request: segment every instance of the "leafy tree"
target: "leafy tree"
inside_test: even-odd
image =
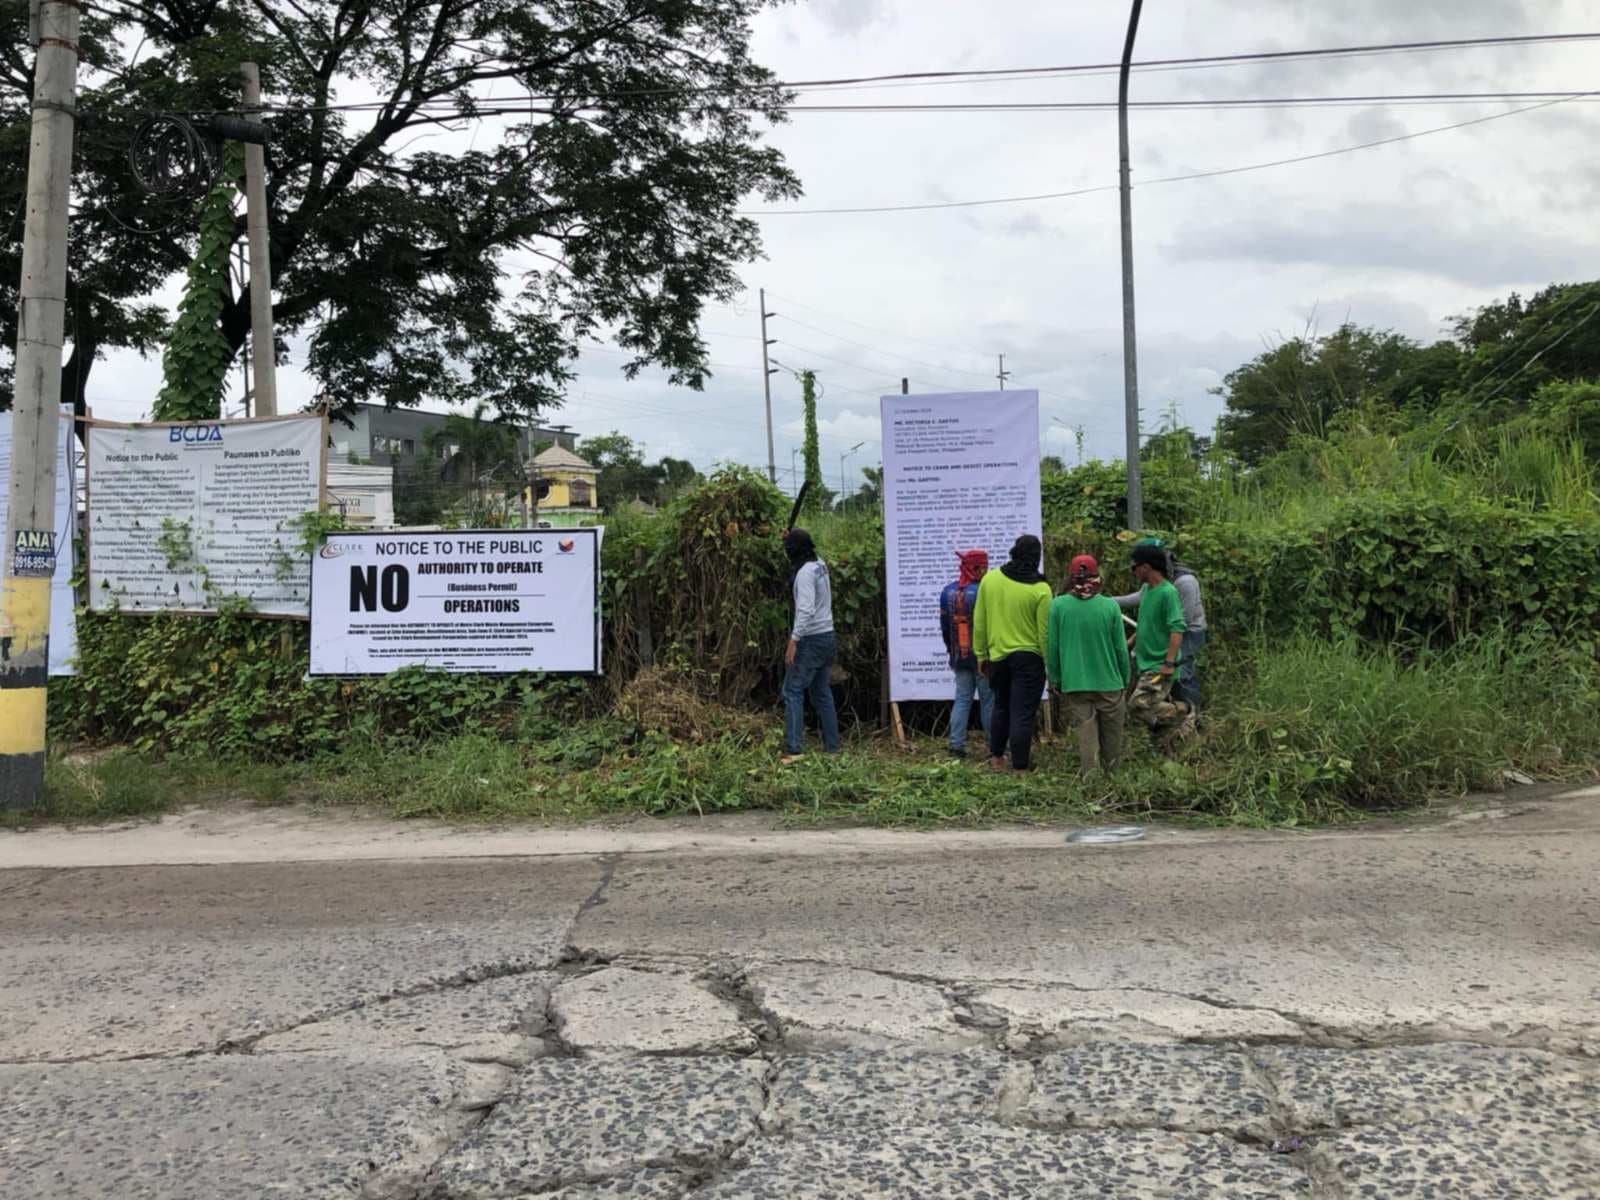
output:
[[[803,450],[805,482],[809,487],[804,512],[811,513],[821,512],[826,505],[823,498],[824,486],[820,455],[820,446],[818,428],[816,374],[810,370],[803,370],[798,373],[802,389],[804,421],[804,435]]]
[[[522,481],[516,430],[510,425],[492,420],[489,402],[479,401],[468,416],[457,411],[447,414],[442,424],[425,432],[421,440],[426,466],[416,464],[425,475],[429,471],[445,492],[455,494],[464,510],[464,518],[469,525],[495,524],[504,516],[507,494],[520,491]]]
[[[1453,331],[1467,357],[1462,366],[1460,383],[1465,403],[1475,405],[1497,404],[1499,411],[1521,406],[1550,380],[1600,379],[1600,281],[1579,284],[1551,285],[1525,302],[1517,295],[1453,319]]]
[[[1433,403],[1438,397],[1417,394],[1430,378],[1424,366],[1437,366],[1437,360],[1447,352],[1424,351],[1416,342],[1399,334],[1345,324],[1329,335],[1290,338],[1228,374],[1214,394],[1222,396],[1228,409],[1218,424],[1223,446],[1248,464],[1256,464],[1288,445],[1294,434],[1322,437],[1335,414],[1370,401],[1385,403]]]
[[[597,485],[600,502],[607,512],[633,499],[652,503],[657,499],[663,480],[661,469],[646,464],[640,451],[631,438],[615,430],[608,434],[584,439],[577,446],[577,454],[599,470]]]
[[[878,511],[882,502],[883,471],[881,467],[864,467],[862,471],[864,481],[855,493],[839,501],[838,508],[841,513],[871,514]]]
[[[749,55],[750,21],[768,0],[169,0],[106,0],[86,13],[80,110],[89,115],[77,148],[72,264],[67,285],[67,333],[74,348],[64,367],[63,392],[80,406],[94,357],[111,347],[153,348],[166,322],[148,295],[194,259],[197,219],[188,207],[138,197],[125,153],[133,122],[149,110],[193,113],[238,108],[240,61],[258,61],[271,102],[268,193],[276,325],[280,335],[307,334],[309,372],[344,402],[488,401],[498,412],[526,414],[557,402],[580,338],[603,334],[633,354],[624,371],[659,363],[674,382],[700,388],[708,365],[697,323],[706,298],[730,299],[741,289],[735,268],[759,254],[759,227],[736,211],[753,195],[772,200],[798,195],[798,183],[776,150],[761,143],[760,122],[780,120],[786,95]],[[21,163],[28,132],[32,61],[23,34],[27,5],[0,3],[0,154]],[[508,126],[471,148],[449,152],[423,139],[496,107],[482,97],[510,83],[518,96]],[[9,221],[0,243],[0,336],[14,346],[21,222]],[[226,298],[216,322],[232,355],[249,330],[249,289]],[[0,177],[0,212],[14,213],[22,202],[23,172]],[[340,104],[372,97],[360,111]]]
[[[689,488],[702,481],[703,477],[690,461],[664,456],[658,464],[661,480],[658,490],[657,503],[665,503],[675,498]]]
[[[1063,473],[1067,469],[1064,462],[1058,455],[1046,455],[1041,457],[1040,466],[1041,474],[1056,474]]]

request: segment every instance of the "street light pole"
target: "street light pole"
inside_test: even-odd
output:
[[[766,311],[764,296],[764,289],[758,289],[758,301],[760,308],[760,320],[763,362],[763,378],[766,432],[768,456],[769,481],[776,485],[776,467],[770,383],[774,369],[770,364],[768,356],[768,347],[776,341],[767,337],[767,320],[777,314]]]
[[[861,449],[865,442],[861,442],[853,446],[847,451],[841,454],[840,480],[841,482],[840,495],[841,504],[846,497],[845,463],[849,457]]]
[[[81,6],[76,0],[41,0],[34,8],[37,51],[26,189],[18,334],[14,366],[14,403],[7,515],[0,581],[0,743],[0,810],[32,807],[42,800],[45,760],[50,592],[56,556],[73,553],[71,545],[56,545],[56,469],[61,442],[59,410],[63,348],[68,227]]]
[[[1118,112],[1119,126],[1119,175],[1123,301],[1127,502],[1129,529],[1138,530],[1143,526],[1142,487],[1139,457],[1140,445],[1132,229],[1128,105],[1130,67],[1143,1],[1133,0],[1120,68]]]

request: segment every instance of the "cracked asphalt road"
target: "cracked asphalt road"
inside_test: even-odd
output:
[[[1305,835],[1157,831],[1143,844],[1066,847],[1057,835],[866,838],[688,836],[646,852],[531,853],[518,834],[517,857],[0,869],[0,1196],[21,1199],[351,1197],[499,1200],[556,1197],[1597,1197],[1600,1177],[1600,799],[1578,794],[1431,824]],[[23,834],[4,836],[0,864],[48,861]]]

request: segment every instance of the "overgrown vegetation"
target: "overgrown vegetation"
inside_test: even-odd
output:
[[[787,502],[759,473],[728,467],[682,491],[659,515],[614,514],[604,544],[605,678],[454,677],[413,670],[365,680],[305,679],[306,628],[227,612],[215,618],[83,614],[79,676],[50,685],[55,741],[126,747],[158,763],[168,798],[195,794],[200,762],[249,764],[250,794],[385,806],[408,816],[569,818],[611,812],[674,813],[754,808],[817,819],[928,823],[1160,812],[1249,824],[1294,825],[1494,786],[1508,770],[1543,780],[1586,777],[1600,764],[1600,582],[1600,507],[1595,474],[1600,428],[1600,341],[1590,347],[1589,291],[1571,289],[1484,310],[1453,352],[1350,329],[1284,357],[1277,349],[1229,376],[1230,396],[1264,397],[1289,360],[1307,396],[1330,371],[1340,386],[1271,418],[1285,427],[1248,460],[1239,447],[1240,422],[1268,419],[1242,406],[1215,445],[1170,422],[1145,449],[1146,514],[1203,579],[1212,629],[1203,738],[1177,762],[1141,750],[1113,780],[1078,781],[1063,745],[1045,751],[1043,771],[1026,778],[992,774],[944,759],[937,741],[948,705],[903,705],[923,752],[896,752],[880,732],[882,666],[887,656],[882,517],[869,501],[806,518],[832,570],[839,644],[837,695],[851,736],[843,756],[777,769],[777,696],[788,611],[787,570],[778,541]],[[1091,462],[1044,476],[1046,569],[1058,573],[1073,553],[1095,553],[1113,590],[1129,590],[1122,465]],[[114,757],[52,776],[61,814],[78,819],[135,814],[155,804]],[[1528,365],[1548,338],[1559,338],[1568,378]]]

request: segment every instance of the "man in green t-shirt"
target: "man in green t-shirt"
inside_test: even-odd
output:
[[[1139,678],[1129,703],[1129,712],[1149,727],[1162,751],[1170,752],[1195,734],[1195,718],[1191,706],[1172,699],[1173,682],[1186,627],[1181,597],[1166,575],[1168,558],[1163,548],[1149,544],[1135,545],[1132,556],[1134,578],[1141,584],[1138,625],[1134,645],[1134,659]]]
[[[1075,556],[1069,567],[1068,591],[1054,600],[1050,608],[1047,636],[1046,668],[1052,690],[1064,696],[1066,710],[1078,736],[1081,769],[1086,774],[1100,767],[1112,771],[1120,760],[1125,711],[1125,694],[1131,673],[1119,604],[1101,593],[1099,566],[1091,555]]]

